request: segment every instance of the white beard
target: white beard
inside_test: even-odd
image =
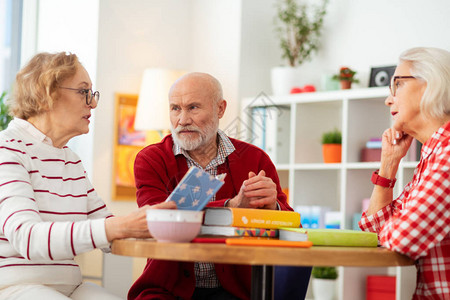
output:
[[[211,120],[205,127],[203,131],[199,128],[195,126],[179,126],[175,129],[171,124],[171,131],[174,141],[178,146],[187,151],[191,151],[196,150],[204,146],[213,141],[217,134],[218,128],[218,120]],[[186,139],[188,138],[180,138],[179,132],[183,130],[188,130],[196,132],[199,134],[198,138]]]

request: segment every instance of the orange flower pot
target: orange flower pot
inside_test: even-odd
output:
[[[325,163],[340,163],[341,161],[342,145],[340,144],[323,144],[322,146],[323,158]]]
[[[348,80],[342,80],[340,81],[341,87],[341,89],[351,89],[351,86],[352,82]]]

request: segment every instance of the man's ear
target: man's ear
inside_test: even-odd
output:
[[[227,105],[227,104],[226,100],[223,99],[219,101],[218,108],[218,115],[219,119],[222,118],[225,112]]]

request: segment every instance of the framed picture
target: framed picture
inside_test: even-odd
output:
[[[138,94],[129,94],[115,93],[114,133],[113,172],[112,181],[112,199],[117,200],[126,200],[135,201],[136,193],[134,174],[134,162],[137,154],[146,146],[153,143],[159,142],[167,132],[165,131],[139,131],[134,129],[134,120],[136,115],[136,111],[138,98]]]
[[[118,119],[117,126],[118,144],[122,145],[145,146],[146,139],[146,135],[145,131],[138,131],[134,129],[134,122],[136,114],[137,102],[137,97],[130,97],[121,96],[118,101],[117,105],[117,109]]]
[[[395,65],[391,66],[375,67],[371,68],[371,73],[369,83],[369,87],[376,87],[389,86],[391,77],[392,77],[395,71],[396,66]]]

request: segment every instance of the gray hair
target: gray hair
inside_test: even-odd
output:
[[[399,56],[400,62],[409,62],[411,65],[411,74],[423,80],[428,84],[421,100],[421,109],[425,115],[431,118],[437,118],[441,120],[447,118],[450,114],[450,52],[442,49],[434,48],[417,47],[406,50]]]

